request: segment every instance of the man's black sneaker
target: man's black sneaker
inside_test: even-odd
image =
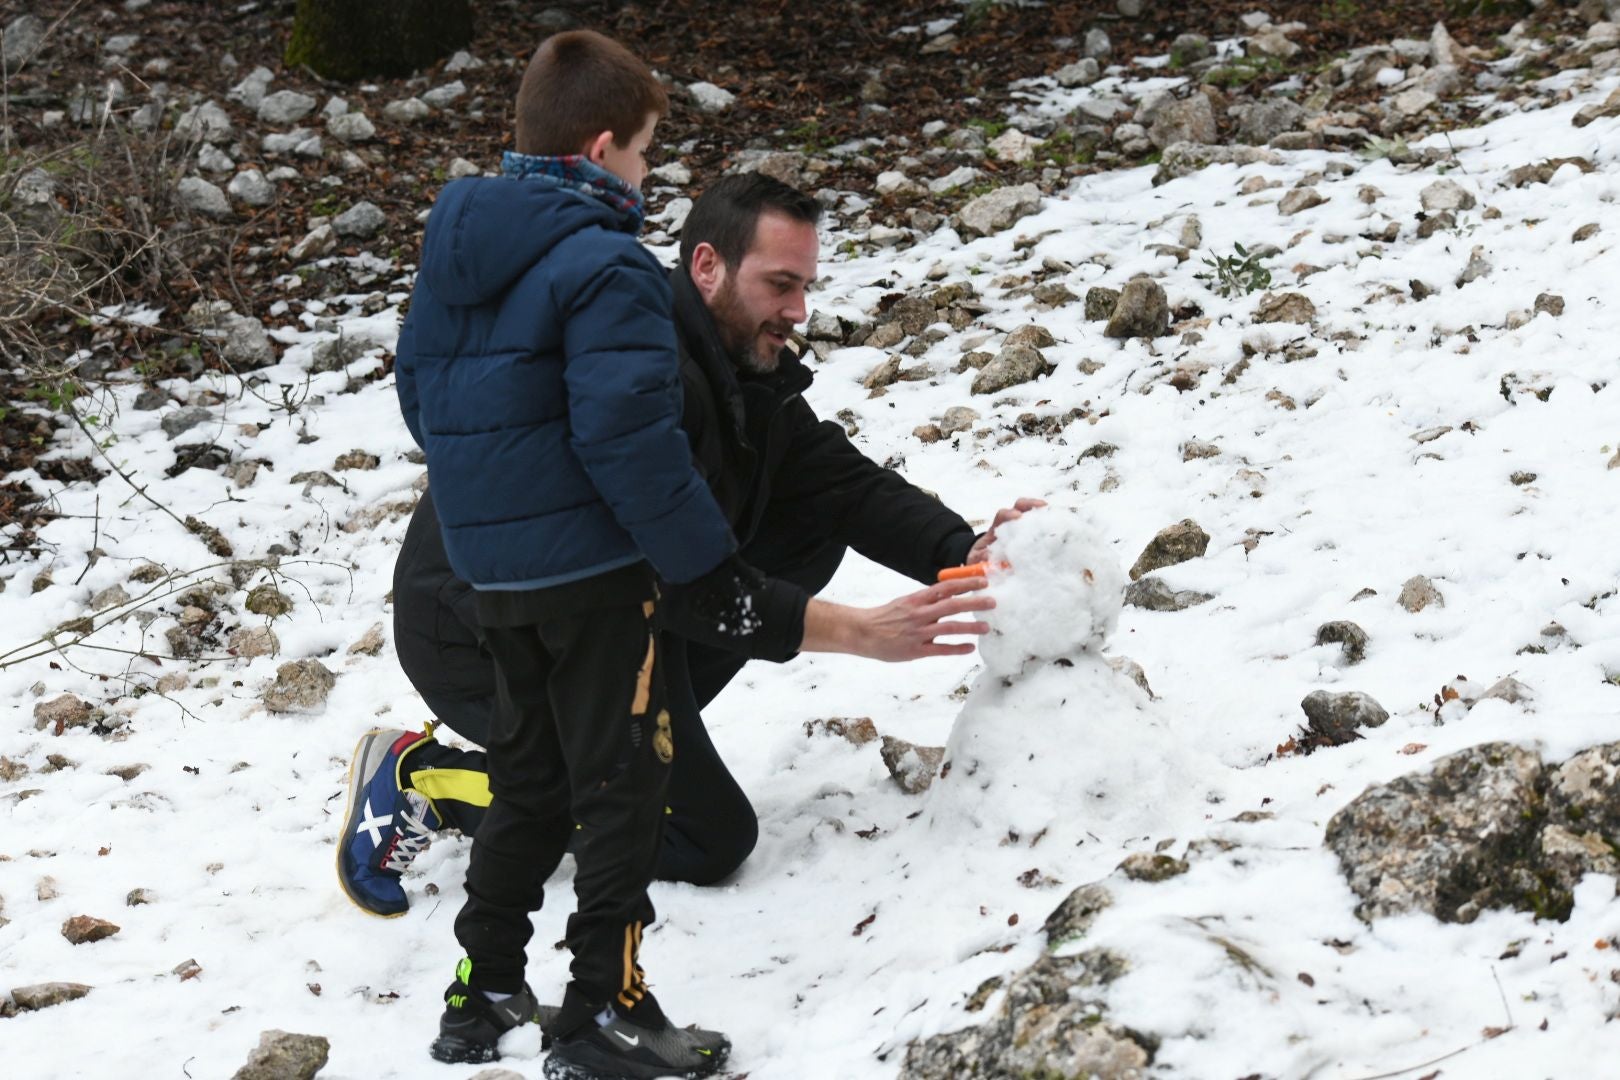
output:
[[[702,1029],[693,1024],[683,1028],[674,1029],[676,1033],[686,1039],[694,1049],[722,1064],[729,1055],[731,1047],[729,1039],[721,1032]],[[537,1008],[537,1017],[542,1029],[542,1050],[549,1050],[555,1040],[550,1033],[562,1011],[560,1006],[540,1004]]]
[[[538,1007],[532,992],[526,984],[521,992],[499,1002],[492,1001],[481,992],[467,985],[471,970],[471,961],[465,959],[458,964],[457,978],[445,992],[446,1008],[440,1019],[440,1034],[430,1047],[430,1055],[439,1062],[479,1064],[499,1059],[498,1042],[505,1033],[526,1023],[538,1022]]]
[[[651,1080],[664,1077],[695,1078],[710,1076],[721,1066],[731,1046],[720,1033],[676,1028],[666,1021],[657,1029],[642,1027],[615,1013],[607,1024],[590,1023],[555,1041],[543,1068],[546,1080]]]

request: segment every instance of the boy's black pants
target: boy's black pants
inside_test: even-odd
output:
[[[557,867],[578,824],[576,910],[568,920],[566,939],[573,954],[571,996],[599,1009],[615,1001],[629,1011],[647,994],[638,960],[642,928],[655,917],[647,892],[658,859],[673,744],[664,686],[662,644],[655,626],[655,589],[646,567],[638,566],[535,593],[480,593],[479,616],[496,670],[497,705],[487,748],[491,802],[475,835],[466,882],[468,898],[454,925],[458,939],[472,962],[471,985],[483,990],[512,993],[521,991],[531,913],[542,906],[545,882]]]

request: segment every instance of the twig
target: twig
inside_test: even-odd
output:
[[[189,533],[185,520],[177,515],[169,508],[148,494],[145,487],[136,483],[110,456],[99,444],[71,402],[65,402],[63,407],[90,442],[92,446],[114,472],[118,475],[140,496],[167,515]]]
[[[1356,1078],[1356,1080],[1388,1080],[1453,1058],[1488,1041],[1484,1039],[1435,1058],[1410,1066],[1370,1076]]]
[[[1506,994],[1494,964],[1492,964],[1491,971],[1503,1005],[1507,1023],[1503,1033],[1513,1030],[1516,1026],[1513,1019]]]
[[[99,543],[99,492],[95,493],[93,536],[85,565],[73,583],[76,586],[81,582],[88,571],[95,563],[98,557],[95,553]]]

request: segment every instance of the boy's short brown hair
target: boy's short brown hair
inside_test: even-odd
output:
[[[667,94],[644,62],[611,38],[587,29],[554,34],[543,42],[530,61],[516,98],[516,148],[519,153],[535,155],[567,155],[579,153],[588,142],[605,130],[613,133],[615,145],[622,148],[645,126],[648,115],[664,116],[668,110]]]

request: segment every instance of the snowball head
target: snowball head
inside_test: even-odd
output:
[[[1046,507],[1000,527],[990,554],[989,589],[998,606],[986,614],[991,630],[980,641],[980,653],[988,671],[1004,675],[1017,675],[1029,659],[1051,659],[1100,652],[1118,622],[1126,579],[1111,547],[1085,516],[1069,508]]]

